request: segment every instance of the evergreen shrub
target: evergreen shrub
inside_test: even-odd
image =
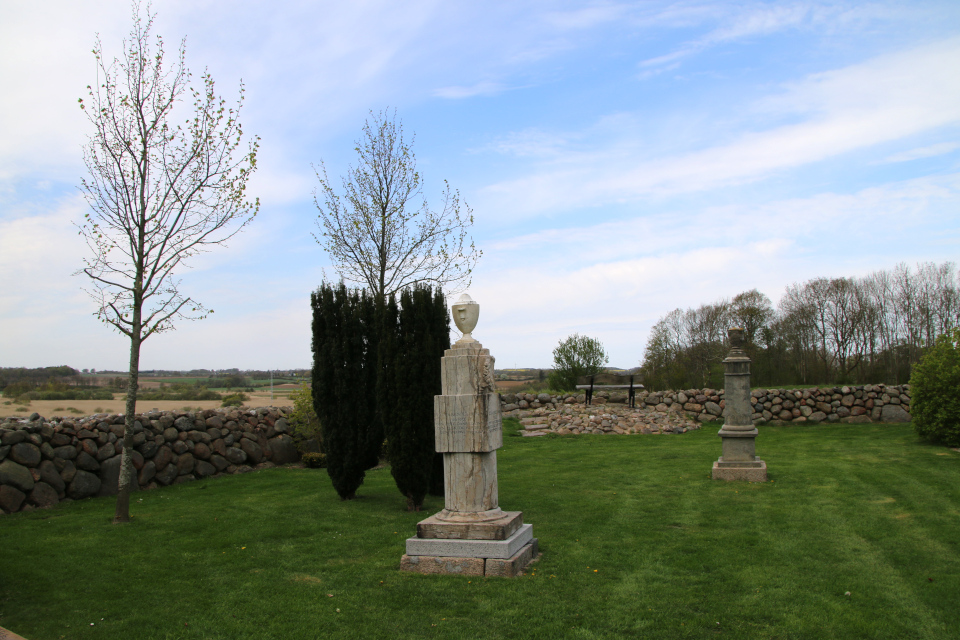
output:
[[[910,378],[911,408],[912,422],[917,433],[929,441],[951,447],[960,447],[960,378],[960,327],[940,336],[914,367]]]

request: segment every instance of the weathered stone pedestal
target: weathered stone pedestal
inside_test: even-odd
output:
[[[731,350],[727,358],[723,361],[725,366],[725,401],[724,424],[718,434],[722,439],[722,456],[713,464],[712,475],[713,480],[734,480],[756,482],[767,482],[767,470],[765,462],[756,458],[755,451],[755,441],[758,431],[752,422],[752,409],[750,403],[750,360],[743,350],[743,329],[731,328],[728,332]]]
[[[450,574],[511,577],[520,573],[538,555],[537,540],[532,534],[532,525],[523,524],[522,512],[504,512],[498,506],[496,450],[502,446],[502,429],[499,400],[493,378],[494,358],[470,335],[479,317],[479,306],[465,294],[453,307],[454,320],[464,335],[442,358],[442,395],[435,397],[435,430],[436,450],[444,456],[445,509],[417,524],[417,536],[406,540],[406,553],[401,560],[401,570],[430,574]]]

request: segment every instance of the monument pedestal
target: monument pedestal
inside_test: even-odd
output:
[[[730,355],[723,361],[725,368],[725,416],[724,425],[718,433],[722,440],[722,456],[713,463],[712,480],[767,482],[767,468],[765,462],[756,458],[755,451],[755,439],[759,432],[752,422],[752,409],[750,403],[750,360],[742,350],[743,338],[743,329],[731,328],[728,332],[731,345]]]
[[[523,524],[522,512],[504,512],[499,508],[496,461],[496,449],[502,447],[502,427],[499,402],[493,378],[494,360],[471,335],[479,314],[479,306],[465,294],[453,307],[455,321],[465,336],[442,357],[442,395],[435,397],[435,434],[436,450],[444,455],[445,509],[417,524],[417,536],[406,540],[406,553],[401,560],[401,570],[429,574],[447,574],[512,577],[519,574],[538,554],[538,544],[532,533],[532,525]]]

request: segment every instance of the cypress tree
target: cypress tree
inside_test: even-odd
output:
[[[354,398],[364,397],[364,344],[362,314],[360,299],[356,293],[350,293],[342,283],[335,289],[324,283],[311,297],[313,316],[313,349],[314,355],[312,392],[315,410],[320,421],[323,439],[327,455],[327,470],[335,489],[343,500],[354,498],[357,488],[362,484],[369,457],[366,450],[368,424],[359,419],[355,407]]]
[[[436,300],[430,287],[420,286],[402,291],[397,321],[396,346],[392,375],[385,376],[395,382],[395,401],[388,405],[391,418],[385,425],[388,429],[388,453],[391,465],[391,472],[400,491],[408,500],[408,509],[420,511],[426,494],[434,488],[434,480],[437,476],[434,431],[433,397],[441,393],[440,362],[445,344],[449,347],[449,333],[440,336]],[[439,483],[442,491],[442,456]]]

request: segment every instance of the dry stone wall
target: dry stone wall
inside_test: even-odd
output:
[[[291,408],[262,407],[255,409],[225,409],[190,412],[180,411],[151,411],[136,415],[134,426],[133,462],[137,476],[134,489],[150,489],[228,473],[242,473],[250,470],[298,461],[300,457],[287,420]],[[26,420],[7,418],[0,425],[0,509],[7,513],[54,505],[61,501],[117,494],[123,442],[124,415],[100,414],[78,419],[58,418],[47,420],[35,413]]]
[[[724,391],[709,388],[652,392],[641,391],[636,394],[636,409],[628,408],[626,392],[609,392],[601,388],[594,391],[592,406],[586,406],[584,394],[565,394],[561,395],[513,393],[501,394],[502,415],[517,417],[524,427],[524,435],[542,435],[546,433],[683,433],[708,420],[722,421],[725,409]],[[799,389],[759,389],[751,391],[752,417],[755,424],[774,424],[863,423],[878,422],[901,423],[910,421],[910,384],[888,386],[882,385],[845,386]]]

